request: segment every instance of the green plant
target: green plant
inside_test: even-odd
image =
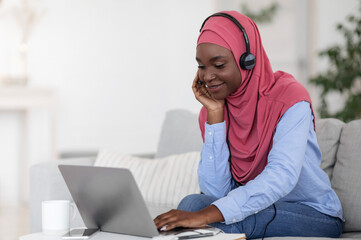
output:
[[[252,20],[258,24],[269,23],[271,22],[279,7],[279,4],[276,2],[274,2],[269,5],[269,6],[262,9],[261,9],[257,12],[252,11],[248,6],[249,5],[243,4],[241,6],[241,12],[245,15],[252,19]]]
[[[323,73],[311,79],[310,82],[315,85],[320,87],[322,90],[320,98],[321,98],[321,103],[319,109],[321,117],[334,117],[342,120],[346,122],[350,121],[354,119],[361,118],[361,0],[359,3],[359,10],[357,15],[351,15],[347,17],[348,24],[338,23],[337,30],[343,34],[346,43],[335,45],[324,50],[318,54],[322,57],[327,57],[329,61],[329,68]],[[327,96],[334,92],[341,94],[344,98],[344,105],[343,109],[335,113],[330,113],[328,105]]]

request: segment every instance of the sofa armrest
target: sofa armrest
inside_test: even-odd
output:
[[[30,197],[29,201],[30,221],[30,232],[42,232],[41,221],[41,202],[47,200],[69,200],[73,201],[69,191],[58,168],[58,164],[77,165],[94,165],[95,158],[74,158],[72,159],[60,160],[56,161],[46,162],[37,164],[30,167]],[[78,212],[77,213],[76,218],[71,223],[71,227],[76,227],[85,226]]]

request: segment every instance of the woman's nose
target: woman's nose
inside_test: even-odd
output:
[[[215,75],[213,72],[208,70],[207,72],[207,70],[204,72],[203,81],[208,82],[214,80],[216,76]]]

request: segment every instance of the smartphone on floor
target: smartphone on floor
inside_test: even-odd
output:
[[[72,229],[71,231],[67,233],[62,236],[62,239],[75,239],[73,240],[79,239],[77,240],[83,239],[87,239],[94,233],[98,231],[98,229]]]

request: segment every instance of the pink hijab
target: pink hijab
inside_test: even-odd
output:
[[[230,120],[229,141],[229,145],[231,152],[231,171],[236,181],[244,185],[261,173],[267,164],[267,158],[272,145],[272,140],[278,123],[283,114],[292,106],[297,102],[304,101],[311,103],[310,97],[306,89],[289,74],[281,71],[274,73],[272,69],[268,58],[263,48],[260,35],[256,24],[249,18],[235,11],[224,11],[237,19],[245,29],[249,39],[251,53],[255,55],[256,59],[255,67],[251,70],[244,70],[239,67],[242,77],[242,82],[239,88],[227,98]],[[235,24],[225,17],[217,16],[210,18],[205,24],[198,39],[197,46],[202,43],[212,43],[227,48],[232,52],[237,63],[240,57],[246,50],[243,34]],[[200,112],[199,121],[203,139],[204,141],[205,123],[207,120],[207,110],[203,107]],[[229,125],[227,113],[225,110],[225,118],[227,126]]]

